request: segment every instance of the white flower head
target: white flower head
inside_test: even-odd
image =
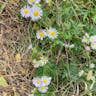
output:
[[[42,93],[46,93],[48,89],[48,87],[46,86],[42,86],[38,88],[38,91]]]
[[[94,68],[95,67],[95,63],[94,65],[93,63],[89,65],[89,68]]]
[[[94,51],[96,48],[96,43],[92,43],[91,46],[91,47]]]
[[[90,37],[90,42],[92,43],[96,43],[96,35]]]
[[[40,62],[40,66],[44,66],[48,61],[48,58],[43,56],[40,58],[39,64]]]
[[[35,58],[32,63],[35,68],[38,68],[39,67],[39,63]]]
[[[34,4],[34,0],[27,0],[29,4],[33,5]]]
[[[46,33],[45,30],[41,29],[42,30],[38,30],[36,34],[36,37],[41,40],[44,40],[42,39],[46,37]]]
[[[44,86],[48,86],[50,83],[52,78],[47,76],[42,76],[41,81],[42,79],[42,85]]]
[[[35,86],[36,87],[40,87],[42,85],[41,78],[35,77],[34,77],[32,81],[32,82]]]
[[[30,7],[25,5],[25,6],[22,7],[20,11],[20,12],[23,18],[24,17],[26,18],[30,17],[31,8]]]
[[[31,6],[32,5],[36,3],[38,3],[42,0],[28,0],[28,2]]]
[[[41,18],[43,14],[43,12],[41,8],[37,6],[33,6],[31,9],[31,17],[33,21],[37,21],[37,20],[41,19]]]
[[[57,30],[54,28],[50,28],[47,32],[47,36],[51,39],[53,39],[57,38],[58,34]]]

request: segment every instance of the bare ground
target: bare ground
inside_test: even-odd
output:
[[[20,21],[20,20],[17,15],[18,11],[19,13],[20,7],[17,1],[18,0],[14,0],[11,2],[11,0],[9,0],[10,2],[6,2],[2,0],[3,1],[0,1],[0,35],[0,76],[2,76],[7,80],[8,86],[6,87],[1,87],[0,85],[0,96],[28,96],[28,94],[32,88],[31,84],[32,74],[34,70],[32,70],[32,68],[29,56],[30,54],[30,50],[28,50],[28,47],[31,42],[30,39],[30,35],[27,31],[26,24],[27,26],[28,22]],[[20,61],[16,60],[16,55],[19,54],[20,56],[19,60]],[[18,57],[17,58],[18,60]]]

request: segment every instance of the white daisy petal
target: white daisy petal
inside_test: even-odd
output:
[[[43,12],[41,8],[37,6],[33,6],[31,9],[31,17],[33,21],[37,21],[37,20],[41,19],[41,18],[43,14]]]
[[[52,78],[47,76],[42,76],[41,80],[42,82],[43,87],[44,86],[48,86],[50,83]]]
[[[40,66],[44,66],[48,61],[48,58],[46,57],[41,57],[39,62],[40,64]]]
[[[48,89],[48,87],[46,86],[42,86],[38,88],[38,91],[42,93],[46,93]]]
[[[37,39],[44,40],[42,39],[46,37],[46,33],[45,30],[41,29],[42,30],[38,30],[36,34]]]
[[[58,34],[57,30],[54,28],[50,28],[47,32],[47,36],[51,39],[53,39],[57,38]]]
[[[36,77],[34,77],[32,81],[35,86],[36,87],[40,87],[42,83],[40,78]]]
[[[24,17],[26,18],[30,17],[31,8],[30,7],[25,5],[25,6],[22,7],[20,11],[20,12],[23,18]]]

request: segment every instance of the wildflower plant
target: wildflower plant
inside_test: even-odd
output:
[[[32,83],[36,89],[31,92],[37,96],[86,96],[90,94],[94,94],[94,96],[96,95],[96,65],[96,34],[96,10],[95,1],[93,0],[81,0],[83,1],[75,0],[27,0],[26,4],[25,6],[21,8],[20,12],[22,17],[24,17],[22,19],[26,18],[26,22],[28,19],[28,24],[26,25],[28,28],[27,30],[30,34],[32,45],[32,47],[30,59],[31,59],[34,72],[33,77]]]
[[[38,78],[33,78],[33,80],[32,80],[34,85],[35,85],[36,88],[37,86],[38,91],[42,93],[46,93],[48,89],[48,85],[49,85],[51,81],[51,77],[45,76],[43,76],[40,78],[36,77]]]

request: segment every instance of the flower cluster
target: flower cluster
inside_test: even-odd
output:
[[[37,39],[43,40],[46,36],[47,37],[51,39],[53,39],[57,38],[58,34],[57,30],[54,28],[49,28],[48,30],[42,29],[38,30],[36,34]]]
[[[38,66],[43,66],[48,62],[48,58],[43,56],[42,56],[39,61],[35,59],[33,61],[33,66],[36,68],[40,67]]]
[[[27,5],[23,6],[20,11],[20,12],[22,16],[23,17],[27,18],[30,17],[32,17],[30,18],[34,21],[38,21],[37,20],[41,19],[42,15],[43,17],[43,12],[41,8],[35,4],[40,2],[40,0],[28,0],[28,2],[30,5],[34,5],[31,7]]]
[[[35,87],[39,89],[37,90],[42,93],[46,93],[48,89],[48,85],[49,85],[51,81],[51,77],[46,76],[42,76],[41,78],[37,77],[34,77],[32,81]]]
[[[28,2],[29,3],[21,8],[20,12],[22,16],[22,17],[26,18],[30,18],[29,17],[33,20],[31,21],[36,21],[40,19],[41,19],[41,18],[43,15],[43,9],[42,11],[41,7],[37,6],[40,5],[36,3],[38,3],[42,0],[27,0]],[[36,88],[38,88],[38,91],[42,93],[46,93],[48,89],[48,85],[49,85],[51,81],[51,77],[45,76],[40,77],[42,78],[36,77],[32,80],[32,81]],[[58,33],[56,29],[54,28],[50,28],[46,30],[42,29],[38,30],[36,34],[37,39],[43,40],[46,36],[47,37],[51,39],[55,39],[58,35]],[[32,63],[35,68],[37,68],[41,66],[45,66],[43,65],[47,64],[48,60],[48,58],[44,56],[40,57],[40,60],[38,60],[34,59]],[[51,1],[52,0],[47,0],[49,1],[46,0],[46,4],[47,3],[50,3]],[[28,49],[32,48],[32,46],[29,46]]]
[[[82,42],[86,44],[91,46],[91,49],[94,49],[92,50],[96,49],[96,35],[90,36],[88,36],[90,35],[86,33],[83,37]],[[84,48],[87,50],[90,50],[90,47],[88,46]]]

